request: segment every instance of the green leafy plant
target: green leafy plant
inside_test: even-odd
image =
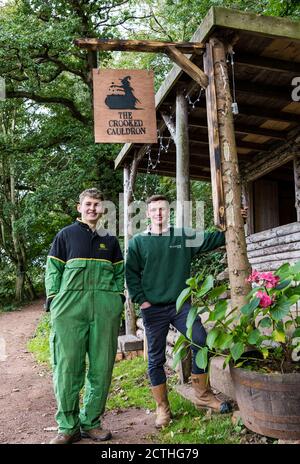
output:
[[[219,297],[227,290],[226,285],[214,286],[214,278],[210,275],[203,279],[203,275],[199,274],[187,280],[188,287],[183,290],[177,300],[177,311],[181,311],[183,304],[192,297],[192,303],[187,320],[187,329],[186,336],[180,336],[174,347],[175,359],[175,364],[186,355],[188,346],[192,344],[192,330],[195,319],[207,312],[207,321],[210,327],[204,347],[199,347],[196,359],[197,365],[203,369],[207,367],[210,356],[220,355],[224,357],[224,368],[229,362],[238,367],[242,366],[251,369],[266,371],[294,372],[300,369],[300,317],[296,311],[291,310],[300,298],[300,261],[293,265],[285,263],[275,272],[261,272],[253,271],[247,280],[252,283],[252,289],[247,296],[247,302],[242,308],[229,308],[228,301]]]

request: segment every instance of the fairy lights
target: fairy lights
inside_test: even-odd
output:
[[[232,93],[233,101],[231,106],[232,108],[232,113],[235,115],[239,114],[238,104],[236,100],[236,89],[235,78],[234,59],[234,53],[235,53],[232,48],[228,53],[226,62],[229,63],[230,61],[232,72]]]
[[[187,99],[188,103],[192,106],[192,110],[195,109],[196,104],[200,101],[202,95],[203,89],[204,88],[200,88],[200,91],[198,97],[197,96],[196,100],[192,101],[189,94],[186,94],[185,98]]]
[[[145,157],[147,157],[147,168],[145,177],[145,181],[142,196],[142,200],[148,196],[148,176],[151,174],[155,174],[155,170],[160,163],[162,154],[167,154],[170,146],[171,141],[173,140],[171,136],[162,136],[158,129],[158,148],[156,162],[152,158],[152,151],[153,145],[148,145],[145,152]],[[193,101],[189,93],[186,93],[185,98],[191,107],[191,111],[195,109],[197,105],[200,101],[204,91],[203,87],[200,87],[199,93],[196,99]],[[170,108],[169,117],[170,121],[177,119],[171,105]],[[142,201],[135,198],[132,185],[128,184],[127,188],[131,191],[134,201]],[[184,88],[184,93],[186,90]]]

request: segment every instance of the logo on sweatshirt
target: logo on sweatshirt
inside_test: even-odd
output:
[[[101,250],[107,250],[107,248],[105,244],[104,243],[100,243],[99,248]]]
[[[179,245],[169,245],[169,248],[175,248],[180,249],[181,248],[181,244],[177,244]]]

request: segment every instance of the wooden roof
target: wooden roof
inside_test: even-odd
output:
[[[218,7],[212,7],[190,41],[197,42],[205,42],[215,35],[234,44],[234,67],[236,94],[239,112],[234,118],[238,156],[241,166],[253,162],[254,158],[264,156],[283,145],[300,133],[300,103],[292,100],[292,81],[294,77],[300,77],[300,23],[282,18],[261,16]],[[210,165],[206,114],[205,91],[193,109],[189,104],[190,172],[191,179],[202,180],[210,180]],[[165,112],[174,115],[176,94],[178,86],[184,89],[192,101],[198,97],[200,88],[188,75],[175,65],[171,70],[156,95],[157,120],[160,136],[171,137],[160,113]],[[174,176],[176,171],[176,149],[172,140],[168,152],[161,151],[160,162],[152,172],[162,175]],[[136,153],[145,153],[148,145],[134,144],[125,144],[115,161],[115,168],[128,164]],[[188,55],[193,62],[203,69],[203,54]],[[144,155],[138,167],[138,172],[147,172],[148,156]],[[156,161],[159,145],[151,145],[151,159]],[[231,66],[228,62],[228,67],[232,84]],[[166,146],[167,137],[163,142]]]

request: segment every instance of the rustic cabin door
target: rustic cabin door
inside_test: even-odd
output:
[[[276,181],[264,179],[259,179],[253,182],[253,200],[254,222],[254,233],[258,232],[279,226],[279,210],[278,187],[278,182]]]

